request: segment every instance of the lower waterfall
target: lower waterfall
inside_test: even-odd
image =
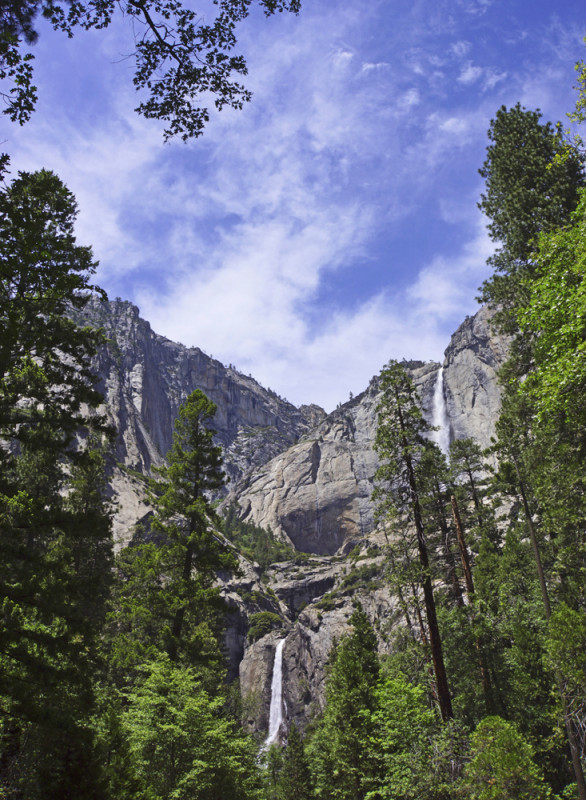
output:
[[[278,643],[275,651],[275,655],[271,687],[271,697],[269,719],[269,729],[267,737],[262,747],[263,751],[268,749],[270,745],[276,742],[283,719],[282,677],[282,657],[285,639],[281,639]]]
[[[438,371],[434,390],[432,416],[432,424],[440,429],[432,432],[431,438],[438,446],[446,456],[449,454],[450,436],[450,427],[444,393],[443,372],[443,367],[440,367]]]

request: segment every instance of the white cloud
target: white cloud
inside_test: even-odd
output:
[[[389,68],[390,64],[387,62],[380,62],[376,63],[364,62],[361,69],[363,73],[367,73],[375,70],[379,70]]]
[[[92,242],[103,263],[100,278],[110,290],[137,301],[156,330],[235,364],[296,403],[318,401],[330,409],[352,392],[358,393],[390,357],[440,358],[453,329],[474,307],[474,295],[485,274],[485,260],[491,248],[475,208],[478,174],[489,120],[501,102],[555,107],[555,89],[564,79],[559,69],[519,64],[514,74],[504,66],[483,69],[468,59],[477,42],[473,29],[455,23],[430,38],[432,3],[418,3],[398,21],[386,12],[388,2],[361,4],[315,0],[296,18],[283,15],[238,32],[247,55],[254,101],[241,112],[224,111],[212,119],[202,141],[161,146],[160,127],[133,116],[134,97],[121,79],[109,79],[110,94],[80,129],[77,109],[63,100],[48,106],[17,138],[14,167],[35,169],[43,163],[59,172],[77,196],[81,208],[79,238]],[[411,239],[406,250],[437,253],[436,257],[414,256],[404,266],[400,239]],[[343,284],[350,275],[359,292],[354,298]],[[416,223],[429,214],[429,248],[425,226]],[[442,241],[437,227],[454,228]],[[487,4],[474,2],[466,9],[481,11]],[[341,288],[334,301],[323,295]]]
[[[464,246],[458,256],[451,258],[437,256],[425,267],[420,271],[416,281],[408,288],[407,295],[419,310],[426,318],[447,319],[456,315],[464,308],[470,308],[470,302],[476,293],[477,288],[487,274],[486,260],[494,249],[486,231],[484,218],[477,214],[477,233]]]
[[[491,69],[486,71],[483,83],[483,88],[487,90],[491,90],[499,83],[503,81],[507,78],[508,73],[505,71],[498,71]]]
[[[469,41],[459,41],[451,45],[451,50],[457,58],[463,58],[470,50],[472,45]]]
[[[459,83],[469,85],[478,81],[483,76],[483,70],[481,67],[475,66],[469,61],[462,69],[457,79]]]
[[[423,268],[408,289],[396,294],[390,289],[376,293],[352,309],[339,310],[322,318],[317,328],[310,325],[305,311],[307,302],[318,287],[323,270],[328,269],[331,260],[342,258],[348,244],[361,232],[351,211],[337,222],[335,213],[294,234],[280,223],[262,231],[262,241],[252,226],[238,232],[221,262],[205,274],[178,283],[171,297],[140,296],[141,311],[155,328],[184,343],[195,342],[224,362],[231,362],[296,403],[319,402],[329,411],[351,391],[360,392],[389,358],[441,359],[450,334],[464,317],[463,309],[473,312],[476,290],[486,273],[485,261],[492,249],[478,213],[476,234],[452,260],[440,255]],[[332,251],[332,229],[338,222],[338,253]]]
[[[458,117],[451,117],[440,122],[439,129],[440,130],[451,135],[461,136],[469,131],[469,122],[466,118]]]
[[[421,102],[421,98],[420,91],[415,88],[411,88],[400,97],[398,102],[399,106],[405,108],[409,109],[420,104]]]

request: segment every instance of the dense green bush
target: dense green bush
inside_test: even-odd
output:
[[[261,638],[271,631],[281,626],[282,622],[279,616],[272,612],[262,611],[250,615],[249,619],[250,625],[248,636],[249,641],[254,642]]]

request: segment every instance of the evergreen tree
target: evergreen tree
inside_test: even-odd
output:
[[[110,520],[103,489],[103,460],[96,448],[106,430],[95,408],[100,399],[91,371],[90,358],[101,341],[101,333],[78,327],[66,314],[72,308],[82,308],[94,289],[89,280],[96,267],[90,248],[77,245],[73,233],[77,209],[73,196],[54,174],[46,171],[23,173],[0,191],[0,436],[4,445],[0,450],[0,594],[3,624],[0,630],[0,787],[11,796],[33,798],[98,797],[101,792],[90,721],[94,706],[94,686],[99,668],[98,645],[108,591],[111,550]],[[76,444],[78,435],[84,439],[83,447]]]
[[[289,728],[287,739],[287,745],[284,751],[283,760],[278,783],[278,800],[310,800],[313,796],[311,784],[311,777],[302,737],[294,721]]]
[[[35,436],[33,447],[43,444],[41,438],[45,431],[64,452],[80,429],[86,428],[90,422],[84,408],[95,408],[102,398],[94,389],[96,379],[91,370],[91,357],[103,340],[102,334],[94,329],[80,327],[67,315],[71,308],[83,309],[92,292],[101,291],[89,282],[97,266],[90,248],[76,244],[74,231],[77,209],[75,199],[57,176],[45,169],[35,173],[22,173],[0,193],[0,435],[6,441],[15,443],[15,447],[0,450],[0,465],[6,467],[19,449],[17,445]],[[96,417],[94,425],[104,421]]]
[[[417,467],[427,446],[425,435],[430,429],[422,414],[414,385],[403,367],[392,360],[381,372],[381,382],[382,398],[378,407],[378,424],[375,444],[381,463],[376,474],[377,486],[375,497],[378,501],[378,513],[382,515],[398,513],[409,520],[415,528],[418,557],[421,570],[421,579],[438,702],[443,721],[453,717],[450,692],[447,679],[433,589],[428,549],[417,474]]]
[[[417,800],[428,795],[425,791],[429,784],[429,775],[432,752],[431,741],[435,725],[435,714],[426,705],[423,688],[411,685],[404,680],[387,676],[381,680],[377,688],[377,703],[373,717],[374,725],[370,745],[377,767],[370,780],[368,797],[392,800]]]
[[[156,661],[143,666],[141,679],[127,694],[128,710],[123,718],[138,779],[143,781],[145,796],[153,800],[208,800],[212,798],[229,798],[233,800],[260,800],[260,776],[256,763],[256,749],[252,740],[245,735],[237,722],[229,719],[222,711],[223,696],[209,696],[190,667],[173,663],[165,653]]]
[[[487,132],[491,143],[487,149],[487,157],[479,173],[486,181],[486,191],[482,194],[479,206],[489,218],[488,233],[501,246],[489,260],[496,272],[482,287],[482,300],[500,309],[500,321],[508,331],[515,331],[516,323],[513,311],[524,298],[523,279],[533,271],[531,255],[540,233],[554,230],[567,222],[578,200],[578,191],[584,180],[582,159],[576,149],[568,148],[559,125],[555,127],[549,123],[542,124],[540,111],[529,111],[518,104],[512,108],[501,107]]]
[[[426,538],[430,548],[432,560],[437,561],[438,574],[442,574],[449,589],[450,602],[458,606],[463,606],[463,594],[460,579],[460,571],[454,550],[456,536],[451,515],[449,511],[452,490],[446,457],[435,443],[427,441],[416,465],[415,476],[418,488]]]
[[[172,661],[177,661],[182,647],[194,660],[202,656],[197,647],[197,626],[201,616],[197,607],[205,604],[206,597],[212,598],[218,593],[212,586],[218,571],[235,569],[237,564],[234,554],[210,526],[220,524],[212,503],[212,494],[223,486],[225,477],[222,468],[221,448],[213,444],[214,430],[208,427],[217,407],[199,390],[195,390],[182,405],[176,422],[172,448],[167,455],[167,466],[160,468],[160,478],[154,487],[155,509],[153,529],[165,538],[161,551],[161,564],[166,580],[165,592],[168,624],[164,646]]]
[[[181,407],[176,421],[172,448],[167,455],[167,465],[158,470],[160,478],[152,482],[152,495],[155,511],[151,526],[156,541],[138,543],[118,558],[118,579],[111,619],[112,663],[121,673],[155,657],[163,649],[174,662],[181,661],[192,666],[199,664],[206,671],[213,686],[220,686],[224,669],[218,638],[225,610],[215,583],[217,572],[235,570],[237,562],[233,552],[216,531],[220,523],[213,505],[212,492],[217,492],[223,484],[221,448],[213,444],[213,431],[208,425],[217,408],[200,390],[195,390]]]
[[[369,744],[373,728],[372,714],[376,706],[376,689],[379,673],[376,636],[362,608],[357,605],[350,619],[352,630],[350,634],[342,638],[332,654],[326,689],[326,706],[309,746],[310,764],[316,797],[326,800],[359,800],[366,795],[366,776],[370,775],[374,767]]]
[[[550,794],[534,761],[532,749],[513,724],[498,717],[486,717],[476,728],[471,741],[471,762],[466,766],[463,784],[468,796],[474,800],[545,800]]]

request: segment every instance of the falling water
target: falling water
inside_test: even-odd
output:
[[[271,688],[271,698],[269,720],[269,729],[267,737],[262,748],[264,750],[268,749],[270,745],[276,742],[283,719],[282,708],[282,656],[285,639],[281,639],[278,643],[276,648],[275,655]]]
[[[433,432],[431,438],[447,456],[449,452],[450,437],[449,420],[444,394],[443,379],[443,367],[439,367],[434,391],[433,404],[433,414],[432,423],[435,427],[439,427],[439,430]]]

